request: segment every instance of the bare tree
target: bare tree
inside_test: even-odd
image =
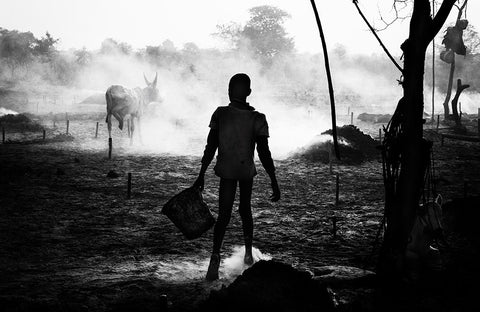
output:
[[[405,260],[405,253],[409,237],[415,218],[415,214],[418,208],[424,186],[424,179],[428,168],[431,143],[423,139],[423,113],[424,109],[423,94],[424,71],[426,50],[429,44],[444,24],[456,0],[443,0],[439,9],[435,16],[431,16],[429,0],[413,0],[413,10],[411,15],[409,37],[401,46],[404,56],[403,79],[402,83],[403,95],[386,130],[382,153],[385,161],[386,221],[387,225],[379,261],[379,272],[390,279],[394,277],[401,278],[406,273]],[[399,4],[407,1],[393,0]]]
[[[462,33],[463,29],[460,31],[461,25],[461,19],[464,10],[469,0],[464,0],[462,6],[454,5],[458,10],[455,26],[448,28],[443,42],[448,50],[442,52],[441,59],[445,61],[450,64],[450,70],[448,83],[446,96],[443,104],[444,110],[444,118],[448,119],[450,114],[449,105],[450,100],[452,92],[453,82],[453,78],[455,70],[455,55],[456,51],[451,47],[454,45],[459,45],[458,41],[462,39]],[[457,119],[458,115],[453,118]],[[456,109],[451,108],[456,112]],[[461,44],[463,45],[463,41]]]

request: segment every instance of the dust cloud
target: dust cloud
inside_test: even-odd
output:
[[[145,87],[144,74],[151,82],[158,72],[158,88],[160,96],[157,102],[149,103],[136,134],[141,134],[143,145],[137,137],[133,149],[139,152],[152,152],[185,155],[201,156],[209,130],[208,126],[211,115],[218,106],[228,105],[228,81],[233,74],[240,72],[247,73],[251,78],[252,95],[247,99],[254,108],[266,115],[270,131],[270,145],[273,157],[277,159],[285,158],[314,140],[317,135],[331,127],[330,105],[322,55],[296,52],[279,57],[269,64],[265,64],[249,51],[238,51],[207,49],[179,49],[171,47],[172,51],[152,57],[143,51],[127,53],[112,50],[108,53],[92,52],[90,60],[87,64],[75,67],[74,73],[70,73],[71,83],[66,87],[50,84],[33,72],[22,82],[28,90],[25,109],[38,114],[61,113],[95,113],[99,116],[107,113],[103,95],[109,86],[116,84],[130,88]],[[395,86],[398,74],[388,61],[379,56],[355,56],[344,52],[338,53],[334,50],[330,57],[336,94],[337,122],[339,126],[350,121],[347,112],[354,112],[355,116],[362,112],[392,112],[401,96],[401,88]],[[66,59],[74,57],[74,51],[66,52]],[[117,121],[113,119],[113,127],[117,127]],[[104,123],[103,116],[96,121]]]

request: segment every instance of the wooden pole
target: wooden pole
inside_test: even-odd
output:
[[[480,108],[478,108],[477,123],[477,128],[478,134],[480,137]]]
[[[353,112],[351,112],[351,123],[349,124],[353,125]]]
[[[439,127],[439,121],[440,123],[439,113],[437,116],[437,121],[436,130],[438,133]]]
[[[112,138],[108,138],[108,159],[112,159],[112,147],[113,143],[112,142]]]
[[[336,179],[336,188],[335,203],[335,207],[338,208],[339,204],[339,176],[337,172]]]
[[[130,173],[128,173],[127,188],[127,198],[130,199],[131,197],[131,182],[132,174]]]
[[[434,95],[435,91],[435,35],[432,40],[432,114],[431,121],[433,124],[434,120],[434,113],[435,99]],[[435,16],[435,1],[432,1],[432,15]]]
[[[111,159],[112,151],[112,144],[113,146],[112,142],[112,138],[109,138],[108,142],[109,146],[108,158]]]
[[[66,129],[66,134],[69,135],[69,121],[67,118]]]
[[[329,152],[329,170],[330,174],[333,174],[332,165],[332,146],[329,142],[328,146]]]
[[[96,122],[96,125],[95,138],[99,137],[98,136],[98,134],[99,122]]]
[[[314,0],[310,0],[313,9],[320,37],[322,44],[326,73],[328,85],[331,108],[332,130],[332,134],[335,153],[337,159],[340,159],[339,145],[338,142],[336,121],[335,104],[335,99],[334,95],[333,84],[331,76],[329,60],[328,55],[328,50],[326,45],[326,41],[317,8]]]
[[[380,127],[379,132],[379,140],[381,143],[382,139],[382,130]]]
[[[47,130],[43,129],[43,138],[44,142],[46,138],[46,131]]]

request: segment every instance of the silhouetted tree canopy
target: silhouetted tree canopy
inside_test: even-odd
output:
[[[293,52],[294,48],[294,40],[287,35],[284,25],[285,20],[291,17],[288,13],[276,7],[265,5],[251,8],[249,11],[250,17],[245,26],[234,23],[225,24],[221,25],[217,25],[217,35],[233,44],[236,49],[249,49],[264,60],[271,60],[278,55]]]
[[[35,39],[33,49],[33,53],[36,55],[42,56],[46,58],[47,59],[51,59],[56,52],[55,44],[58,43],[59,39],[54,39],[47,31],[45,36],[39,39]]]

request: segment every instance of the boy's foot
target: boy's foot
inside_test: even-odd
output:
[[[251,265],[254,263],[253,257],[251,253],[246,253],[244,257],[244,262],[245,264],[250,266]]]
[[[213,280],[217,280],[219,278],[218,269],[219,271],[220,259],[220,255],[217,253],[213,253],[211,257],[207,273],[206,278],[206,280],[213,281]]]

